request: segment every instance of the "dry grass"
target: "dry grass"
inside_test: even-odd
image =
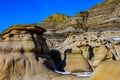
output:
[[[43,21],[47,22],[51,22],[54,21],[58,23],[59,24],[63,22],[64,20],[68,18],[68,16],[63,14],[52,14],[54,15],[50,16]]]

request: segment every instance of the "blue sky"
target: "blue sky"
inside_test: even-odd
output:
[[[94,5],[98,3],[105,1],[103,0],[0,0],[0,33],[7,28],[12,25],[17,24],[25,24],[34,23],[38,23],[45,19],[47,17],[53,14],[58,13],[67,14],[65,15],[71,16],[78,12],[86,10],[90,8]]]

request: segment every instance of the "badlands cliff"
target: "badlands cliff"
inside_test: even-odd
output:
[[[60,51],[61,53],[61,57],[64,58],[64,54],[63,54],[66,49],[70,48],[73,50],[69,53],[67,53],[66,60],[66,64],[65,71],[72,72],[72,73],[87,72],[94,72],[90,80],[119,80],[119,71],[120,49],[120,0],[105,0],[105,2],[96,5],[87,11],[79,12],[73,16],[68,16],[59,14],[55,14],[52,16],[50,16],[42,22],[38,24],[18,25],[14,25],[5,30],[0,36],[0,80],[54,80],[89,80],[89,77],[79,77],[74,74],[65,75],[56,73],[53,71],[56,67],[54,62],[49,51],[51,49],[55,49]],[[111,76],[110,71],[114,69],[116,66],[118,67],[114,70],[118,73],[113,72],[113,73],[112,77],[108,77]],[[102,73],[104,72],[104,69],[106,73]],[[109,74],[109,76],[106,75]]]
[[[48,26],[44,27],[45,28],[53,23],[56,23],[56,21],[59,21],[59,24],[53,25],[53,28],[49,27],[49,29],[53,29],[56,33],[66,33],[71,32],[75,33],[80,32],[84,32],[91,31],[89,32],[100,31],[119,31],[120,29],[120,25],[119,27],[120,23],[120,0],[105,0],[104,2],[97,4],[88,10],[82,12],[82,11],[72,16],[66,17],[68,16],[64,17],[66,16],[62,14],[61,15],[59,14],[55,14],[58,16],[54,16],[54,15],[47,18],[41,23],[40,24],[48,22],[49,22],[49,24],[45,24]],[[57,20],[56,17],[59,19],[61,20]],[[53,19],[54,19],[56,20],[53,21]],[[52,19],[51,18],[52,16]]]
[[[53,48],[61,51],[61,53],[65,52],[63,51],[69,48],[77,48],[80,50],[79,53],[83,54],[85,58],[86,58],[93,69],[98,66],[101,62],[101,61],[108,60],[118,60],[120,59],[119,52],[120,34],[120,13],[119,15],[120,7],[120,0],[105,0],[105,1],[94,6],[88,10],[87,11],[79,12],[73,16],[71,16],[67,18],[61,23],[59,25],[55,25],[55,27],[47,29],[47,32],[43,35],[46,37],[47,41],[47,43],[50,49],[54,49]],[[93,55],[90,61],[89,59],[89,53],[93,53],[91,55]],[[89,48],[90,46],[90,50]]]
[[[68,37],[68,36],[71,37],[74,35],[78,35],[79,37],[79,34],[83,33],[83,34],[85,33],[86,34],[91,32],[91,34],[94,34],[94,32],[100,33],[103,32],[103,33],[107,31],[109,32],[110,31],[114,33],[114,31],[117,31],[119,35],[120,27],[120,11],[119,13],[120,9],[120,0],[105,0],[104,2],[97,4],[88,10],[87,11],[79,12],[73,16],[67,17],[69,18],[61,19],[63,20],[60,24],[56,25],[55,25],[51,28],[50,26],[49,28],[43,27],[47,29],[47,33],[46,31],[45,36],[47,39],[48,46],[51,48],[55,48],[60,46],[58,45],[61,44],[64,42],[66,44],[64,41],[69,38]],[[114,35],[112,36],[110,37],[117,37]],[[49,21],[47,22],[51,23],[52,19],[51,21]],[[49,18],[49,20],[50,20],[49,16],[46,20]],[[50,17],[55,17],[53,16],[52,16]],[[39,26],[41,24],[40,22]],[[50,25],[48,24],[47,24],[48,26]],[[43,23],[45,22],[44,20]],[[102,36],[104,36],[103,34]],[[73,41],[75,41],[74,39]],[[60,14],[59,15],[60,17]],[[96,33],[95,34],[96,36]]]
[[[108,69],[104,66],[103,65],[104,69],[101,67],[99,68],[99,64],[100,65],[107,61],[111,63],[115,68],[116,63],[120,63],[119,62],[120,58],[120,16],[120,0],[105,0],[105,1],[101,3],[94,6],[88,10],[83,12],[79,12],[73,16],[71,16],[58,25],[55,25],[55,27],[48,29],[46,33],[44,35],[47,39],[47,43],[50,49],[53,48],[61,51],[61,53],[65,52],[63,51],[69,48],[72,48],[73,52],[67,56],[67,64],[65,70],[68,71],[78,72],[82,70],[79,70],[81,69],[84,71],[89,71],[93,70],[93,71],[98,67],[97,72],[96,70],[91,79],[92,80],[98,80],[110,79],[109,76],[106,76],[102,78],[102,74],[101,71],[99,74],[99,69],[103,70],[106,69],[106,72],[110,73],[107,71],[114,68],[111,66],[108,67]],[[115,74],[114,72],[113,75],[111,79],[115,79]],[[85,66],[84,69],[81,65],[81,64]],[[120,78],[117,76],[116,77],[119,80]],[[119,68],[115,69],[119,71]],[[117,59],[119,61],[117,62],[116,61]],[[76,64],[78,64],[77,66],[76,68]],[[101,77],[100,79],[97,78]],[[107,75],[107,74],[108,73],[104,74]],[[116,73],[117,74],[118,76],[118,73]],[[79,63],[80,61],[80,65]],[[90,64],[90,68],[89,66]]]
[[[46,30],[37,25],[33,24],[29,24],[31,25],[16,25],[12,26],[3,32],[0,37],[0,76],[1,74],[0,79],[3,80],[36,80],[40,79],[45,80],[62,80],[66,79],[71,80],[75,79],[78,80],[89,80],[89,77],[83,77],[73,76],[76,74],[72,74],[66,75],[60,74],[53,72],[53,69],[55,69],[55,65],[53,60],[50,56],[49,49],[46,43],[46,39],[43,36],[43,34]],[[59,45],[62,47],[58,47],[58,50],[60,50],[62,54],[65,49],[72,48],[72,52],[68,53],[67,55],[65,71],[71,72],[74,73],[83,72],[94,71],[94,69],[106,61],[113,61],[118,60],[120,59],[119,52],[119,47],[120,49],[119,42],[120,44],[118,36],[119,37],[120,36],[119,32],[104,32],[100,33],[95,33],[93,34],[89,33],[85,33],[78,36],[74,35],[71,36],[66,39],[63,44]],[[110,37],[113,36],[115,37]],[[72,41],[75,40],[77,41]]]

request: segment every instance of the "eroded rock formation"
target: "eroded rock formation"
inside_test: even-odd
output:
[[[45,73],[48,73],[49,72],[47,68],[44,64],[47,63],[51,69],[54,68],[54,65],[52,60],[48,54],[50,52],[48,52],[49,50],[46,43],[45,38],[42,37],[43,32],[46,30],[38,26],[34,25],[15,25],[13,26],[12,26],[3,32],[0,38],[0,80],[39,80],[37,79],[47,80],[48,75]]]
[[[119,47],[120,41],[120,32],[118,31],[107,31],[103,32],[90,32],[81,34],[73,35],[69,36],[65,41],[56,48],[57,49],[61,51],[63,54],[63,51],[69,48],[75,49],[73,48],[77,47],[79,48],[78,50],[80,51],[75,52],[79,54],[79,55],[81,54],[84,58],[89,63],[93,69],[97,67],[97,66],[105,61],[120,60],[119,51],[120,45]]]
[[[85,78],[82,78],[70,75],[65,75],[57,74],[51,71],[55,68],[55,65],[53,61],[49,55],[49,51],[48,47],[50,48],[54,48],[61,51],[62,54],[66,49],[71,48],[72,48],[72,53],[68,54],[67,57],[66,65],[65,70],[68,71],[76,72],[85,71],[91,71],[98,67],[95,72],[95,75],[101,76],[101,74],[99,74],[99,70],[101,70],[105,69],[105,65],[101,68],[98,66],[107,61],[120,60],[120,34],[119,29],[120,31],[120,0],[106,0],[106,1],[95,6],[89,10],[82,12],[80,12],[73,16],[69,17],[64,15],[56,14],[52,16],[49,17],[41,23],[40,24],[22,25],[16,25],[12,26],[3,32],[0,36],[0,80],[39,80],[37,79],[46,80],[72,80],[74,79],[81,80]],[[38,26],[46,27],[47,31],[43,38],[43,34],[46,30]],[[92,80],[98,80],[98,78],[94,78],[94,73],[91,79]],[[116,67],[118,62],[113,62],[114,66],[111,67]],[[110,70],[114,68],[109,67],[107,72],[109,73],[109,69]],[[47,38],[47,45],[46,43],[46,39],[44,38]],[[107,63],[108,66],[111,63]],[[107,79],[108,76],[103,79]],[[119,68],[115,70],[119,70]],[[85,79],[86,80],[89,78]]]
[[[0,80],[39,80],[37,79],[44,80],[62,80],[66,79],[70,80],[74,79],[81,80],[87,80],[89,77],[82,78],[77,76],[69,75],[64,75],[56,73],[51,70],[54,70],[56,68],[52,58],[50,56],[49,50],[47,45],[46,43],[46,39],[42,36],[44,31],[46,30],[42,28],[37,25],[33,24],[29,24],[31,25],[15,25],[10,27],[1,34],[0,39]]]

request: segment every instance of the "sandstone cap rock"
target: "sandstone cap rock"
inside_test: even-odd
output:
[[[1,35],[1,36],[5,34],[7,34],[13,30],[17,30],[26,31],[35,32],[33,33],[41,34],[42,36],[43,32],[47,31],[43,28],[42,28],[36,24],[30,24],[24,25],[26,24],[21,24],[19,25],[14,25],[9,27],[8,29],[4,30],[2,34]]]

